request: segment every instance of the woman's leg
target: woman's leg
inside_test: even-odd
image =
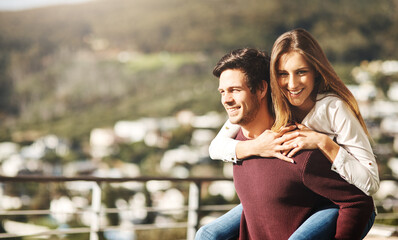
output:
[[[307,239],[328,240],[332,239],[335,233],[336,229],[336,223],[338,215],[339,210],[336,206],[332,205],[329,208],[321,209],[313,214],[290,236],[289,240],[302,240]]]
[[[220,217],[213,221],[201,227],[196,233],[195,240],[209,240],[226,239],[224,240],[236,238],[239,236],[240,220],[243,209],[241,203]]]
[[[336,229],[336,223],[339,209],[333,205],[328,208],[322,209],[316,212],[307,219],[290,237],[289,240],[302,240],[307,239],[305,240],[311,239],[328,240],[333,239]],[[362,240],[367,234],[373,225],[375,218],[375,212],[373,212],[370,218],[362,236]]]
[[[362,236],[362,239],[365,238],[365,237],[368,233],[373,225],[375,220],[376,214],[377,213],[373,212],[370,219],[369,220],[364,232]]]

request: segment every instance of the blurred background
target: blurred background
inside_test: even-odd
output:
[[[251,47],[270,51],[273,43],[280,34],[298,27],[306,29],[318,40],[335,69],[355,95],[374,141],[373,146],[379,166],[380,176],[383,180],[379,191],[375,196],[380,214],[390,214],[386,218],[375,220],[381,225],[398,226],[398,185],[396,180],[398,172],[398,0],[392,0],[329,0],[267,1],[205,0],[200,1],[164,0],[0,0],[0,175],[5,176],[38,175],[64,176],[131,177],[143,176],[196,177],[232,177],[231,165],[209,159],[208,145],[226,119],[217,91],[218,81],[211,74],[213,66],[226,53],[236,48]],[[0,192],[2,210],[57,208],[83,208],[90,205],[82,189],[72,184],[2,183]],[[108,186],[104,191],[104,200],[108,207],[149,205],[156,206],[175,204],[181,206],[186,203],[184,188],[178,184],[153,181],[145,184]],[[201,202],[215,204],[235,204],[239,202],[234,192],[233,182],[210,182],[203,190]],[[44,225],[51,228],[86,225],[84,218],[51,216],[13,219],[7,221]],[[130,223],[179,221],[187,217],[180,214],[156,215],[144,213],[132,216],[110,215],[106,220],[117,225],[125,220]],[[167,239],[185,238],[184,232],[171,230],[158,233],[138,233],[116,237],[110,235],[101,237],[105,239]],[[202,224],[209,220],[219,215],[210,213],[202,218]],[[3,220],[3,232],[11,232]],[[87,239],[87,235],[79,237],[75,235],[73,239]]]

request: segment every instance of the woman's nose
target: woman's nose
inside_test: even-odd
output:
[[[298,80],[292,73],[289,77],[288,82],[288,87],[289,89],[293,89],[298,85],[298,81],[296,80]]]

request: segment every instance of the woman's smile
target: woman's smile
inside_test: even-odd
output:
[[[299,53],[294,51],[283,54],[280,59],[278,69],[278,83],[283,92],[290,104],[300,111],[304,113],[308,113],[315,103],[312,97],[312,93],[314,88],[315,76],[315,72],[312,66],[309,65],[304,57]]]

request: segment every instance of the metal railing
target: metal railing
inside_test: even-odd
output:
[[[72,177],[36,176],[27,175],[27,176],[8,177],[0,176],[0,183],[28,182],[43,183],[82,181],[92,182],[91,201],[91,207],[89,210],[69,212],[65,210],[65,213],[75,214],[89,211],[91,214],[91,223],[90,227],[84,227],[63,229],[47,230],[32,234],[20,234],[0,233],[0,239],[8,239],[18,237],[28,237],[45,236],[69,234],[89,233],[89,240],[99,240],[99,232],[107,230],[124,230],[128,231],[170,228],[186,228],[186,239],[190,240],[194,239],[195,234],[199,226],[199,211],[227,211],[235,205],[213,205],[201,206],[201,187],[204,182],[223,181],[232,181],[232,178],[216,177],[189,177],[184,179],[171,177],[146,177],[124,178],[106,178],[86,176]],[[163,209],[151,207],[146,207],[145,210],[149,212],[163,212],[179,210],[187,212],[187,222],[181,222],[158,224],[135,224],[132,228],[126,229],[120,226],[106,226],[104,227],[100,225],[100,218],[101,214],[118,213],[120,209],[105,208],[101,207],[102,203],[102,183],[142,182],[154,181],[167,181],[175,183],[182,182],[189,183],[188,204],[181,209]],[[33,215],[48,215],[54,212],[48,210],[0,210],[0,216],[15,216],[20,215],[24,216]]]
[[[0,183],[12,183],[21,182],[26,183],[30,182],[39,183],[55,183],[59,182],[63,183],[77,181],[84,181],[93,183],[91,191],[91,204],[89,209],[73,211],[66,211],[62,213],[75,214],[86,212],[91,213],[91,225],[88,227],[79,227],[64,229],[45,230],[32,234],[21,234],[0,233],[0,239],[10,239],[18,237],[33,237],[72,234],[80,234],[84,233],[89,234],[89,240],[99,240],[99,233],[108,230],[133,231],[141,230],[186,228],[186,239],[190,240],[194,239],[195,234],[199,226],[199,213],[202,211],[227,211],[236,205],[201,205],[201,191],[203,183],[217,181],[232,181],[232,178],[216,177],[204,177],[200,178],[196,177],[181,178],[165,177],[147,177],[125,178],[106,178],[86,176],[74,177],[35,176],[24,176],[10,177],[0,176]],[[178,209],[170,208],[145,207],[146,212],[156,212],[183,211],[187,212],[187,222],[137,224],[128,227],[116,226],[101,226],[100,221],[100,215],[107,214],[118,213],[122,210],[115,208],[102,208],[102,183],[143,182],[154,181],[166,181],[176,183],[184,182],[189,184],[187,206]],[[0,216],[6,217],[11,216],[49,215],[53,213],[50,209],[46,210],[0,210]],[[398,219],[398,213],[379,213],[377,219]],[[390,177],[382,180],[389,180],[398,181],[397,179]],[[388,231],[398,231],[395,227],[394,229]]]

